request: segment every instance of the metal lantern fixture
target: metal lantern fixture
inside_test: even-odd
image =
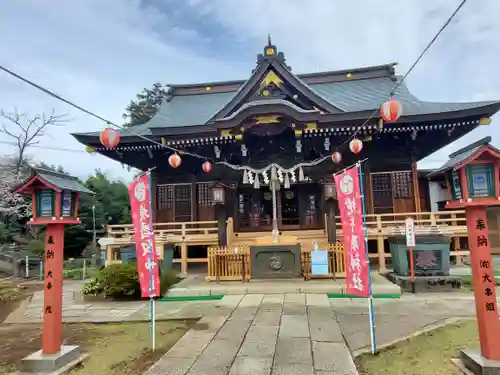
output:
[[[340,163],[342,159],[342,156],[340,152],[334,152],[332,155],[332,161],[336,163]]]
[[[110,149],[115,148],[118,144],[120,140],[120,133],[117,131],[113,129],[108,127],[101,131],[100,136],[100,141],[102,145],[106,148]]]
[[[334,183],[332,182],[326,182],[323,184],[324,190],[324,196],[325,200],[332,199],[336,198],[336,188]]]
[[[362,150],[363,146],[363,144],[361,140],[357,139],[354,139],[350,141],[349,145],[350,151],[354,153],[354,154],[358,154]]]
[[[380,117],[386,122],[396,122],[400,117],[402,113],[402,106],[400,102],[396,100],[392,99],[390,99],[381,105],[380,110]]]
[[[212,164],[209,161],[205,161],[202,165],[202,170],[206,173],[207,173],[211,172],[212,168]]]
[[[225,200],[225,186],[219,183],[215,183],[212,187],[212,203],[215,205],[219,204],[224,204]]]
[[[168,157],[168,161],[169,165],[173,168],[178,168],[181,164],[182,160],[180,156],[176,153],[173,154]]]

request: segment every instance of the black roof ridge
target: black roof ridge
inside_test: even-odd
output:
[[[492,139],[491,136],[487,136],[464,147],[450,154],[449,157],[451,159],[459,155],[478,147],[483,146],[488,146]]]
[[[297,77],[301,79],[308,78],[320,77],[329,75],[333,75],[351,73],[357,73],[366,72],[384,69],[391,69],[399,63],[393,62],[387,64],[372,66],[349,69],[336,70],[319,72],[311,73],[293,74]],[[249,79],[244,79],[240,80],[216,81],[195,83],[183,84],[166,84],[169,88],[173,90],[183,88],[192,88],[205,86],[209,86],[213,87],[215,86],[232,85],[243,84]],[[374,79],[372,78],[361,78],[364,79]],[[390,76],[388,73],[388,77]]]

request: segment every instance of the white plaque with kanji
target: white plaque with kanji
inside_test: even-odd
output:
[[[411,218],[407,218],[405,221],[405,229],[406,243],[407,247],[414,247],[415,245],[415,231],[414,220]]]

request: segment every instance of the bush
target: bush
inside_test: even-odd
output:
[[[170,288],[171,286],[175,284],[181,280],[177,275],[177,274],[178,273],[173,270],[169,270],[161,272],[160,279],[160,291],[162,296],[166,294],[166,293]]]
[[[141,292],[136,263],[129,263],[127,264],[115,264],[107,267],[100,270],[97,276],[93,279],[86,283],[82,291],[84,295],[95,295],[102,294],[113,299],[141,299]],[[174,271],[170,270],[162,272],[160,279],[160,289],[161,295],[165,294],[171,286],[179,281],[179,279]]]
[[[75,268],[71,269],[65,269],[63,272],[63,277],[68,279],[81,280],[83,279],[83,268]],[[85,270],[85,278],[89,279],[97,277],[99,271],[97,268],[93,267],[87,267]]]
[[[37,256],[42,257],[44,253],[45,249],[45,245],[44,242],[38,239],[34,239],[29,241],[27,245],[27,249],[28,253],[34,256]]]

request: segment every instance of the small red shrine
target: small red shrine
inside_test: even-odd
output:
[[[451,199],[446,203],[446,209],[465,208],[473,283],[480,344],[480,351],[470,350],[462,350],[460,357],[463,364],[475,374],[500,374],[500,324],[496,297],[494,265],[491,253],[486,212],[488,206],[500,205],[500,150],[490,145],[491,137],[487,137],[450,155],[450,160],[441,168],[429,177],[444,173]]]
[[[16,188],[14,192],[32,197],[32,218],[29,222],[33,225],[45,225],[44,282],[44,295],[43,318],[42,349],[23,359],[21,370],[25,373],[54,372],[69,364],[77,364],[87,356],[80,352],[79,346],[62,345],[62,302],[63,280],[64,240],[64,225],[80,224],[78,216],[78,200],[81,193],[94,194],[80,183],[76,177],[43,169],[32,169],[32,175]]]

